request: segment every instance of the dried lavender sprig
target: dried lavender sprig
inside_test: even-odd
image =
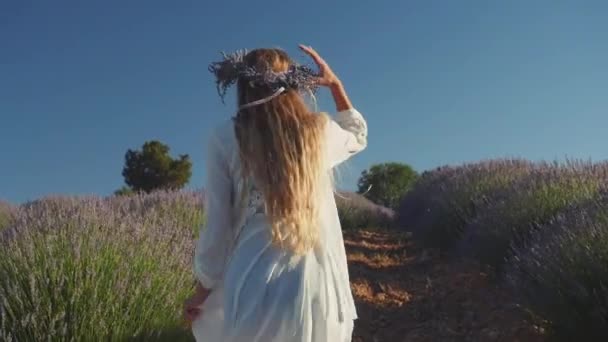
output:
[[[265,67],[262,71],[250,66],[244,62],[244,58],[247,54],[247,50],[239,50],[230,54],[222,53],[223,60],[211,63],[208,68],[210,72],[214,74],[216,79],[216,86],[219,94],[223,102],[228,88],[235,84],[240,79],[249,82],[250,86],[255,87],[263,87],[275,91],[282,87],[289,89],[314,93],[319,89],[316,81],[318,74],[310,67],[304,65],[296,64],[290,65],[287,71],[281,72],[272,71],[271,67]]]

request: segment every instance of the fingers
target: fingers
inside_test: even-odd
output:
[[[304,51],[305,52],[310,55],[314,54],[314,49],[313,51],[312,47],[304,45],[305,44],[299,44],[300,49]]]
[[[189,321],[193,320],[195,318],[200,314],[201,310],[198,306],[191,304],[193,303],[186,302],[183,309],[183,314],[185,319]]]
[[[191,323],[192,322],[200,315],[201,311],[200,309],[196,308],[187,308],[184,313],[184,318],[187,322]]]
[[[326,64],[325,62],[320,56],[312,47],[303,45],[304,44],[300,44],[299,47],[313,59],[317,65],[322,66]]]

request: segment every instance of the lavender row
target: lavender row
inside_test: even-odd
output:
[[[181,304],[193,287],[191,264],[194,242],[198,231],[204,222],[204,193],[199,191],[172,192],[161,191],[148,194],[102,198],[98,197],[49,197],[16,207],[5,204],[0,210],[7,215],[6,226],[0,233],[0,341],[56,340],[60,341],[152,339],[189,340],[189,333],[180,327]],[[339,193],[336,197],[344,227],[351,228],[366,225],[383,226],[391,223],[393,212],[372,203],[361,196],[350,193]]]
[[[179,325],[181,303],[192,289],[191,262],[195,229],[202,223],[202,196],[198,193],[176,193],[160,192],[155,194],[112,198],[85,198],[65,197],[47,198],[20,206],[10,227],[6,228],[0,251],[0,340],[13,341],[61,340],[122,340],[136,338],[147,340]]]
[[[494,160],[454,167],[440,168],[423,174],[421,180],[405,198],[398,213],[400,226],[413,231],[415,237],[427,247],[439,248],[448,255],[474,258],[496,270],[499,279],[507,281],[520,296],[522,301],[550,331],[556,340],[572,340],[576,337],[587,337],[583,340],[608,340],[608,247],[608,164],[582,161],[568,161],[561,163],[534,163],[523,160]]]
[[[522,302],[526,304],[531,311],[546,321],[549,331],[556,340],[571,341],[575,340],[594,341],[608,341],[608,194],[602,193],[598,198],[570,206],[555,216],[529,237],[525,244],[513,245],[505,272],[506,279],[521,297]]]

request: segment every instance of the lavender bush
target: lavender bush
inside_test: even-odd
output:
[[[514,182],[507,188],[474,201],[479,212],[475,217],[471,217],[466,227],[462,238],[454,249],[458,255],[472,256],[498,270],[502,267],[509,250],[510,245],[522,243],[530,233],[546,222],[562,209],[570,205],[582,202],[596,197],[601,186],[606,183],[606,167],[600,164],[585,163],[573,161],[561,164],[537,164],[527,176]]]
[[[48,198],[23,205],[8,233],[3,235],[0,252],[0,340],[15,341],[60,340],[99,340],[152,339],[165,331],[178,331],[181,304],[192,288],[191,262],[194,239],[193,228],[199,226],[202,220],[202,197],[200,193],[178,193],[161,192],[148,195],[108,198]]]
[[[9,226],[13,219],[16,211],[16,208],[7,202],[0,200],[0,230]]]
[[[582,204],[570,206],[533,234],[526,244],[513,246],[513,254],[507,267],[507,278],[535,314],[547,320],[549,329],[556,340],[571,341],[577,340],[592,341],[608,341],[608,195],[604,194],[597,199]]]
[[[489,195],[509,188],[512,183],[529,175],[534,170],[535,165],[529,161],[518,159],[502,159],[500,160],[490,160],[455,167],[447,166],[423,173],[414,187],[404,198],[398,212],[398,221],[400,226],[413,232],[414,236],[426,246],[446,250],[450,250],[462,236],[466,223],[477,215],[476,201]]]
[[[395,214],[391,209],[375,204],[363,196],[352,192],[340,192],[335,195],[336,202],[341,223],[342,229],[346,230],[353,229],[393,228]]]

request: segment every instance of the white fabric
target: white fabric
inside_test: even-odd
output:
[[[351,342],[353,323],[357,315],[350,287],[346,256],[339,219],[332,189],[326,189],[326,202],[321,211],[321,245],[304,256],[295,256],[272,245],[268,221],[263,212],[262,198],[255,188],[241,181],[238,147],[231,120],[214,131],[209,140],[206,165],[206,208],[207,222],[197,242],[194,264],[195,275],[205,288],[211,288],[211,295],[202,306],[202,314],[193,323],[193,333],[198,342]],[[332,168],[365,148],[367,144],[367,123],[355,108],[337,113],[326,127],[327,154]]]

